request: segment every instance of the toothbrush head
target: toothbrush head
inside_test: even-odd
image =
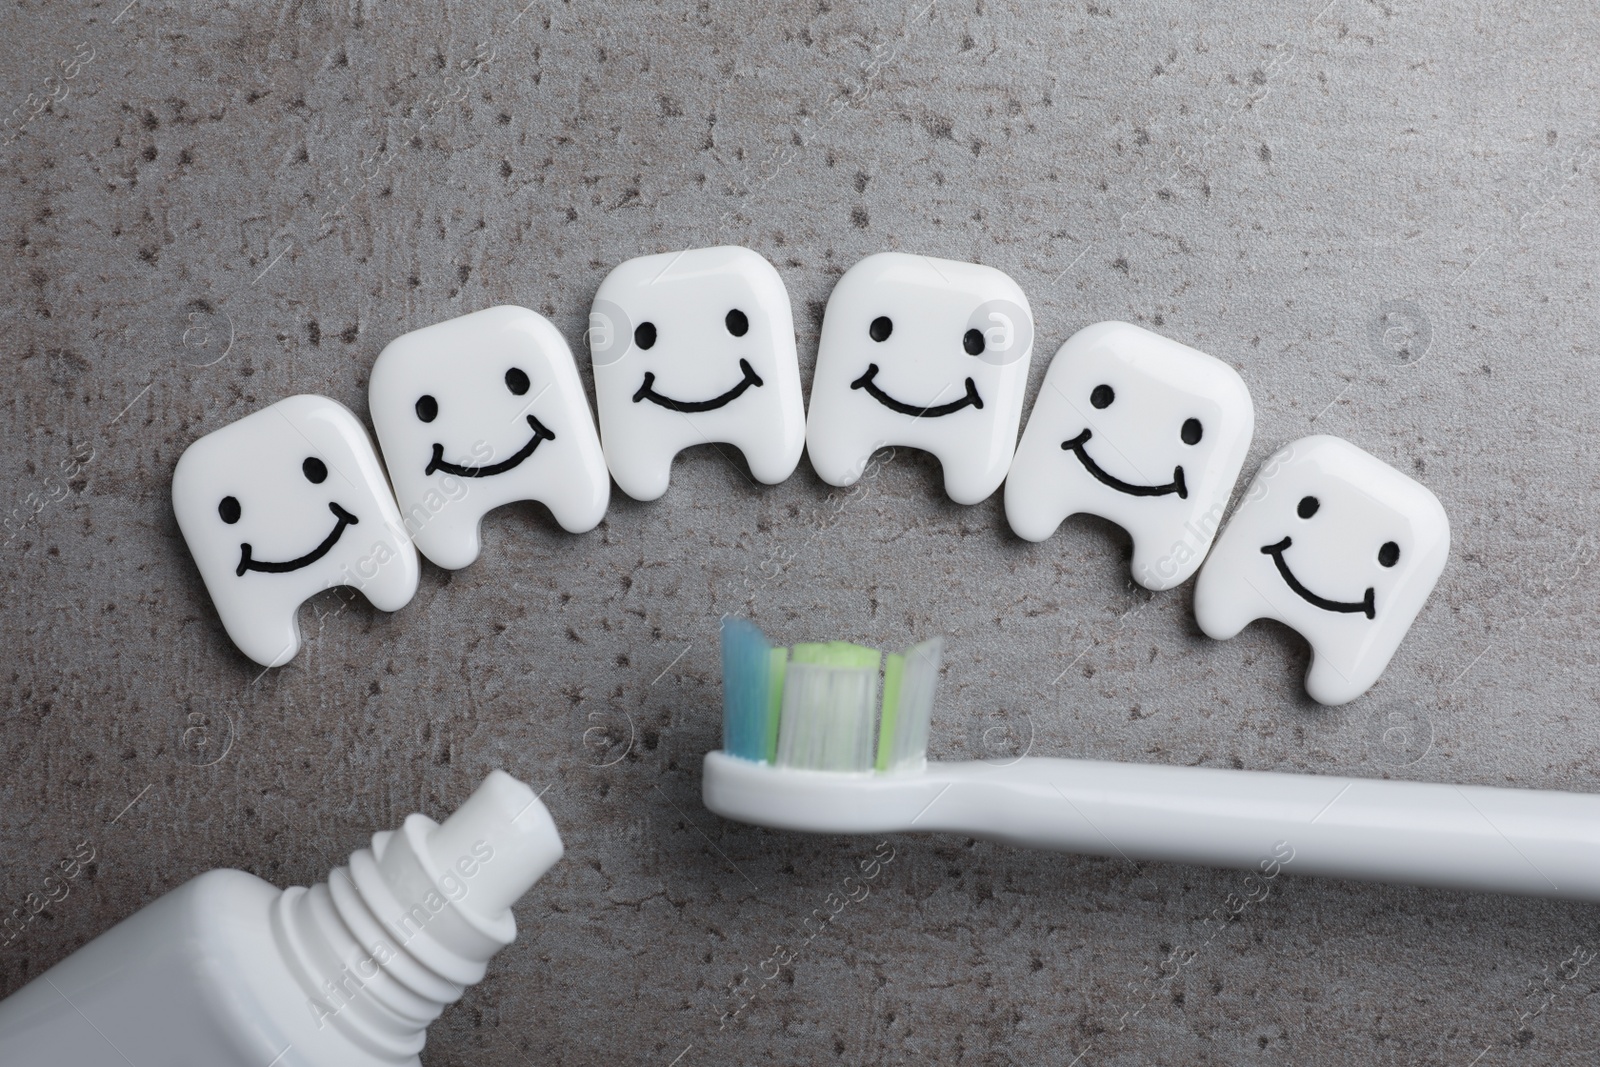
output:
[[[723,751],[746,760],[802,769],[858,773],[920,768],[924,763],[943,642],[939,637],[885,658],[878,651],[845,642],[795,645],[793,650],[772,646],[758,627],[746,620],[728,617],[721,626],[724,691]],[[881,719],[878,700],[880,665],[883,683]]]

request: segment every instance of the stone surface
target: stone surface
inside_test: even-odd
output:
[[[755,12],[735,4],[228,5],[114,1],[6,9],[5,128],[5,496],[0,889],[9,912],[84,838],[97,850],[92,870],[0,952],[3,994],[160,893],[215,865],[305,884],[411,810],[446,813],[497,765],[543,788],[569,854],[516,909],[522,936],[432,1032],[425,1064],[994,1063],[1595,1063],[1600,969],[1575,964],[1600,949],[1588,906],[1282,877],[1213,938],[1202,921],[1246,887],[1240,873],[1041,854],[955,839],[894,838],[892,862],[809,943],[808,929],[878,842],[778,834],[718,821],[698,801],[698,761],[719,735],[716,623],[722,612],[749,612],[780,642],[839,637],[896,648],[941,632],[950,638],[933,751],[947,758],[1018,744],[1039,753],[1590,790],[1600,761],[1594,512],[1597,294],[1597,16],[1590,10],[1335,3],[796,5]],[[571,537],[533,504],[490,515],[481,561],[454,575],[426,566],[418,598],[393,617],[327,593],[304,612],[307,647],[291,666],[264,675],[229,645],[173,521],[168,486],[177,455],[196,437],[290,393],[324,392],[366,416],[366,374],[384,343],[408,330],[503,302],[548,314],[577,348],[598,281],[626,257],[720,242],[746,244],[772,259],[791,290],[806,381],[831,283],[863,255],[899,249],[993,264],[1020,281],[1038,321],[1033,390],[1060,341],[1090,321],[1125,318],[1227,360],[1252,388],[1258,426],[1245,477],[1280,444],[1315,431],[1343,436],[1429,485],[1449,510],[1456,543],[1444,577],[1379,685],[1349,706],[1324,710],[1303,695],[1304,643],[1267,623],[1213,643],[1191,621],[1191,584],[1154,597],[1129,585],[1125,535],[1081,516],[1038,546],[1009,534],[998,495],[970,509],[947,501],[935,462],[906,450],[883,456],[857,488],[830,492],[806,465],[778,488],[754,485],[734,455],[706,446],[680,457],[666,498],[645,506],[617,494],[600,529]],[[798,954],[763,988],[775,942]]]

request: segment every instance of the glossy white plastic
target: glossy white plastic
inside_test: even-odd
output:
[[[1297,440],[1267,459],[1216,543],[1197,581],[1194,598],[1195,617],[1202,630],[1215,639],[1230,639],[1255,618],[1272,618],[1295,629],[1310,643],[1314,657],[1306,678],[1307,693],[1326,706],[1355,700],[1378,680],[1443,571],[1449,551],[1449,523],[1442,505],[1427,488],[1343,439],[1320,435]]]
[[[991,267],[901,253],[880,253],[863,259],[841,277],[830,296],[824,316],[806,430],[806,446],[814,470],[831,486],[848,486],[858,481],[876,449],[904,445],[931,452],[941,461],[947,495],[958,504],[977,504],[991,495],[1003,481],[1015,450],[1033,345],[1033,322],[1026,296],[1009,276]]]
[[[1002,765],[985,762],[930,763],[921,771],[853,774],[785,769],[713,752],[705,757],[702,792],[706,808],[725,817],[766,827],[820,833],[952,832],[1022,846],[1144,860],[1263,870],[1270,864],[1297,873],[1600,902],[1600,796],[1550,791],[1033,757]]]
[[[1047,372],[1006,479],[1005,506],[1009,525],[1018,536],[1031,541],[1047,540],[1067,516],[1083,511],[1122,525],[1133,538],[1132,574],[1145,589],[1164,590],[1185,582],[1199,568],[1220,526],[1254,431],[1253,407],[1247,387],[1236,370],[1214,357],[1126,322],[1101,322],[1078,331],[1059,349]]]
[[[498,306],[427,327],[394,339],[381,353],[372,370],[369,398],[372,417],[405,525],[422,554],[438,566],[458,570],[479,557],[481,520],[487,512],[514,501],[535,500],[546,505],[562,528],[577,534],[595,528],[609,504],[610,479],[588,403],[568,343],[547,319],[524,307]]]
[[[688,446],[727,443],[740,449],[754,477],[767,484],[779,484],[792,474],[804,449],[805,415],[790,301],[780,275],[761,255],[745,247],[723,246],[641,257],[621,263],[602,281],[593,304],[588,332],[604,456],[617,485],[632,498],[648,502],[665,494],[674,457]]]
[[[324,884],[280,891],[251,873],[216,869],[187,882],[97,938],[0,1003],[0,1063],[8,1067],[143,1067],[406,1067],[418,1064],[427,1025],[484,975],[489,958],[516,937],[510,906],[562,856],[562,843],[548,812],[528,786],[496,770],[443,825],[413,813],[399,831],[378,833]]]
[[[311,595],[339,585],[355,586],[380,610],[396,611],[412,599],[419,582],[420,564],[365,428],[347,408],[324,396],[297,395],[280,401],[194,441],[180,458],[173,475],[173,504],[178,524],[230,638],[251,659],[266,667],[286,664],[300,649],[297,609]]]

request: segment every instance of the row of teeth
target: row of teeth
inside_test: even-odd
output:
[[[857,483],[880,448],[905,446],[936,455],[951,500],[975,505],[1005,485],[1005,510],[1012,529],[1025,540],[1045,540],[1070,513],[1089,512],[1121,524],[1134,538],[1133,577],[1154,591],[1180,584],[1221,553],[1228,578],[1198,586],[1195,615],[1206,632],[1231,637],[1238,613],[1276,618],[1302,631],[1317,652],[1310,687],[1317,699],[1338,704],[1365,690],[1383,669],[1442,567],[1449,534],[1432,494],[1354,446],[1299,443],[1262,469],[1280,489],[1248,495],[1219,540],[1218,531],[1254,432],[1254,407],[1237,371],[1211,356],[1126,323],[1103,323],[1080,330],[1055,355],[1018,444],[1033,343],[1032,311],[1016,282],[995,268],[898,253],[870,255],[839,278],[825,310],[807,412],[787,291],[772,264],[750,249],[723,247],[637,258],[613,269],[597,291],[588,331],[599,431],[566,341],[548,320],[522,307],[495,307],[406,334],[385,347],[372,370],[368,397],[388,479],[354,417],[326,398],[292,398],[196,442],[173,477],[179,521],[231,636],[258,662],[280,664],[299,647],[293,612],[306,597],[333,584],[353,584],[390,611],[406,602],[417,585],[416,551],[449,570],[477,559],[482,516],[514,500],[539,500],[570,533],[592,530],[606,514],[612,481],[637,500],[665,494],[674,457],[690,445],[737,446],[757,480],[775,485],[792,475],[804,450],[821,479],[840,488]],[[312,507],[319,529],[261,529],[256,514],[284,510],[294,502],[251,487],[238,471],[284,450],[299,459],[320,431],[330,451],[303,459],[307,469],[338,470],[349,499],[319,489]],[[1383,530],[1410,530],[1405,556],[1429,559],[1409,588],[1362,570],[1331,574],[1319,559]],[[1312,528],[1284,511],[1282,483],[1298,479],[1343,501]],[[1414,519],[1438,509],[1443,547],[1416,535]],[[1385,533],[1370,548],[1386,568],[1396,560],[1400,539]],[[288,413],[321,402],[344,414]],[[1344,681],[1318,685],[1318,663]],[[1323,546],[1305,543],[1318,529],[1334,531]],[[1394,489],[1378,502],[1373,483]],[[1352,631],[1357,613],[1372,626]]]

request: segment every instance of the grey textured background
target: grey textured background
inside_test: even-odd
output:
[[[565,833],[569,857],[517,907],[521,936],[431,1032],[426,1064],[963,1063],[1594,1064],[1600,968],[1592,907],[1285,877],[1214,937],[1202,920],[1242,890],[1242,874],[1034,853],[956,839],[895,838],[895,861],[726,1026],[778,941],[790,947],[877,842],[779,834],[719,821],[699,805],[699,759],[718,739],[717,617],[747,611],[781,640],[842,637],[895,648],[939,632],[951,638],[933,753],[1011,751],[1590,790],[1599,761],[1593,511],[1597,266],[1597,15],[1577,5],[1239,4],[814,3],[755,13],[737,4],[188,4],[11,4],[4,13],[4,259],[4,706],[0,890],[8,913],[80,839],[95,844],[95,868],[0,953],[4,994],[160,893],[215,865],[303,885],[412,810],[444,814],[496,765],[536,783]],[[322,392],[364,414],[367,368],[400,332],[502,302],[548,314],[577,346],[598,281],[625,257],[725,241],[765,253],[790,286],[808,381],[824,300],[843,268],[885,248],[980,261],[1009,271],[1031,297],[1039,329],[1032,384],[1071,331],[1107,317],[1138,322],[1233,362],[1253,390],[1259,423],[1247,474],[1276,446],[1311,431],[1342,435],[1425,482],[1451,512],[1456,542],[1445,575],[1381,683],[1351,706],[1324,710],[1303,696],[1304,642],[1267,623],[1218,644],[1194,627],[1189,586],[1153,598],[1129,585],[1124,534],[1081,518],[1040,546],[1009,535],[998,497],[969,509],[943,499],[935,460],[901,450],[852,493],[830,492],[807,467],[772,489],[710,447],[682,456],[666,499],[644,506],[619,497],[597,532],[569,537],[535,505],[490,516],[483,559],[454,576],[426,566],[417,599],[392,617],[330,592],[306,607],[302,656],[264,677],[228,644],[170,515],[169,474],[190,441],[289,393]],[[90,48],[72,81],[45,81]],[[36,115],[28,94],[67,93]]]

